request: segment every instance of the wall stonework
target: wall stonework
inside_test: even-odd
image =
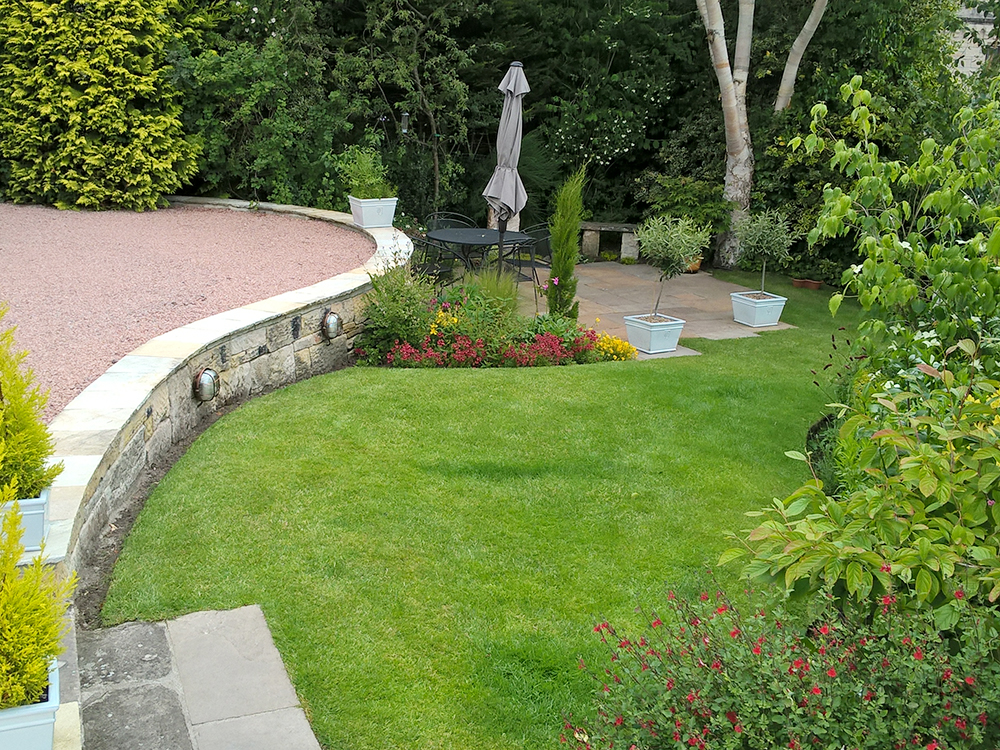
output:
[[[359,234],[359,243],[375,241],[376,251],[365,266],[314,285],[192,323],[151,340],[117,362],[55,417],[49,426],[57,448],[53,461],[62,461],[65,469],[53,485],[49,512],[50,526],[45,548],[47,562],[59,565],[65,573],[78,569],[96,549],[107,526],[126,505],[146,469],[163,466],[175,445],[189,439],[212,413],[289,384],[351,365],[354,339],[363,329],[357,299],[370,289],[370,276],[407,257],[413,248],[406,236],[388,227]],[[348,226],[356,231],[349,214],[259,203],[254,209],[296,214]],[[219,373],[220,391],[212,401],[201,403],[194,397],[194,376],[207,366]],[[328,341],[320,331],[323,318],[330,310],[338,314],[343,324],[339,335]],[[252,206],[243,201],[179,198],[175,201],[247,210]]]

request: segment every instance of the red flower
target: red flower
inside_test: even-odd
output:
[[[915,651],[913,655],[913,658],[917,660],[923,660],[923,654],[922,650],[919,646]]]
[[[911,639],[907,636],[902,639],[902,644],[904,645],[908,645],[911,643]]]
[[[891,566],[888,564],[884,564],[880,567],[880,571],[883,572],[887,573],[891,573]]]
[[[651,626],[652,628],[656,628],[662,625],[662,621],[657,617],[652,621]]]
[[[827,675],[832,678],[835,678],[837,675],[835,668],[831,668],[827,671]]]
[[[735,712],[730,711],[725,714],[728,721],[733,724],[738,724],[738,718]]]
[[[964,719],[956,719],[954,723],[956,728],[963,730],[967,727],[967,723]]]
[[[666,682],[666,686],[667,690],[672,690],[674,687],[674,679],[672,678],[668,678]]]
[[[968,685],[974,685],[975,683],[975,678],[972,676],[968,676],[964,678],[964,680]]]
[[[693,692],[689,692],[688,696],[687,694],[687,699],[689,703],[693,703],[695,701],[696,697],[695,693]]]
[[[760,655],[762,652],[760,646],[756,645],[752,647],[752,653],[756,655]]]
[[[928,749],[926,750],[938,750],[939,746],[939,744],[936,740],[932,740],[931,742],[927,744],[926,748]]]
[[[819,628],[819,632],[824,635],[825,635],[829,634],[830,630],[829,625],[825,624]]]
[[[954,594],[955,598],[960,600],[964,598],[965,595],[963,589],[959,589],[954,592]]]
[[[735,638],[740,634],[740,630],[738,628],[734,628],[730,633],[731,638]]]
[[[623,715],[619,715],[615,718],[614,722],[614,726],[621,726],[623,723]]]
[[[726,605],[722,605],[717,608],[716,612],[720,614],[726,612],[728,608],[727,607]]]
[[[812,690],[811,688],[811,693],[815,695],[820,695],[822,691],[820,687],[818,686],[813,686]]]
[[[864,700],[867,701],[871,701],[874,697],[874,693],[871,692],[873,691],[867,690],[864,696]]]
[[[700,596],[701,601],[706,601],[709,599],[709,595],[707,593],[703,592]]]
[[[734,726],[734,732],[738,734],[742,733],[743,729],[741,725],[738,724]]]
[[[950,668],[946,668],[944,671],[942,676],[943,680],[947,680],[951,678],[953,672]]]
[[[986,726],[987,722],[987,716],[985,712],[980,714],[977,718],[977,719],[981,725]]]

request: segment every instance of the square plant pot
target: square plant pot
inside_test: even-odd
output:
[[[366,199],[360,199],[348,195],[354,224],[363,228],[374,228],[391,227],[398,198]]]
[[[22,517],[22,525],[24,529],[22,540],[26,552],[30,553],[39,551],[47,533],[49,525],[48,518],[49,494],[51,490],[47,489],[42,490],[39,497],[19,500],[19,507]],[[13,503],[8,503],[0,507],[0,515],[11,509]]]
[[[649,354],[654,354],[675,351],[678,345],[679,338],[685,322],[681,319],[660,314],[654,315],[624,316],[628,341],[640,351]]]
[[[60,701],[59,692],[59,673],[57,660],[52,660],[49,667],[49,685],[47,699],[41,703],[0,710],[0,748],[8,748],[20,750],[53,750],[55,720]]]
[[[752,327],[764,327],[777,325],[787,298],[765,292],[751,291],[749,292],[732,292],[731,297],[734,321]]]

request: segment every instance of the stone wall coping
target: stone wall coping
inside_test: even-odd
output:
[[[52,486],[49,513],[49,530],[45,545],[46,562],[74,570],[81,558],[80,532],[92,512],[91,501],[98,490],[118,496],[129,493],[142,470],[156,458],[153,454],[191,434],[211,406],[196,411],[194,406],[181,404],[192,412],[186,420],[170,419],[178,401],[192,400],[190,372],[206,363],[227,362],[226,355],[243,356],[243,374],[230,362],[233,378],[227,403],[244,400],[259,393],[340,365],[349,354],[349,344],[359,329],[355,321],[337,350],[339,359],[326,354],[323,362],[312,364],[307,358],[309,347],[329,345],[319,333],[317,320],[325,308],[349,303],[370,288],[370,277],[408,259],[413,245],[403,232],[392,228],[363,230],[353,225],[351,214],[303,207],[225,199],[173,196],[168,199],[173,203],[297,215],[342,225],[375,242],[376,250],[364,266],[317,283],[199,320],[155,337],[120,359],[68,404],[49,424],[56,451],[50,462],[62,462],[65,467]],[[275,341],[275,325],[301,319],[308,313],[316,327],[295,335],[295,322],[288,340]],[[257,356],[267,359],[254,374],[258,387],[240,381]],[[102,498],[104,505],[114,507],[118,497]]]

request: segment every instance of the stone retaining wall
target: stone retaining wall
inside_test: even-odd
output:
[[[55,417],[49,426],[57,448],[53,461],[63,461],[65,468],[51,489],[46,559],[74,571],[94,548],[110,520],[123,508],[144,470],[163,461],[172,446],[189,438],[212,412],[290,383],[347,366],[355,337],[362,329],[358,316],[358,298],[370,289],[370,273],[375,273],[407,256],[413,247],[404,235],[391,228],[369,230],[368,235],[376,241],[376,252],[365,266],[314,285],[204,319],[157,337],[120,359]],[[212,206],[291,213],[354,227],[348,214],[314,209],[226,200],[177,198],[177,202],[194,202]],[[200,402],[194,397],[194,377],[204,366],[216,370],[220,380],[219,394],[212,401]],[[320,333],[322,318],[330,310],[340,315],[342,331],[329,341]]]

